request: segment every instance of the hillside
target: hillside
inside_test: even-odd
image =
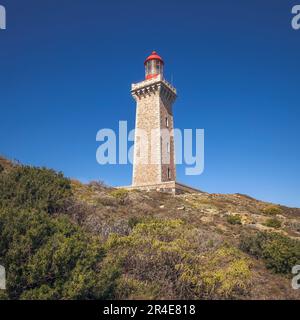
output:
[[[2,298],[19,299],[230,299],[300,299],[300,292],[291,288],[291,267],[300,263],[300,209],[290,208],[259,201],[245,195],[237,194],[229,195],[202,193],[173,196],[168,194],[153,192],[129,191],[107,187],[103,183],[93,182],[86,184],[67,179],[51,170],[21,166],[0,158],[1,171],[0,176],[0,264],[6,265],[8,277],[8,289]]]
[[[12,161],[9,160],[4,157],[0,156],[0,172],[2,171],[11,169],[13,166],[14,165]]]

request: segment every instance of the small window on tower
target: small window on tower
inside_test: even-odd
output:
[[[168,179],[170,179],[171,171],[170,173],[170,168],[168,167],[167,173]]]
[[[167,143],[167,152],[170,153],[170,143]]]
[[[168,117],[165,118],[166,126],[168,129],[169,125]]]

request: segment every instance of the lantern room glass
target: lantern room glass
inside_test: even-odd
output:
[[[154,59],[146,62],[145,69],[146,76],[147,78],[149,77],[158,75],[163,73],[163,65],[161,61]]]

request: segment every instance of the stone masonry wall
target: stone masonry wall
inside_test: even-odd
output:
[[[158,80],[145,81],[133,86],[132,94],[135,99],[137,104],[136,109],[136,130],[143,129],[147,136],[148,143],[141,143],[138,130],[136,133],[135,140],[133,175],[133,186],[143,186],[152,185],[163,182],[171,181],[175,181],[176,175],[174,153],[174,138],[171,137],[169,143],[169,154],[170,158],[169,163],[162,164],[168,154],[166,143],[163,143],[160,133],[160,129],[165,129],[171,133],[173,129],[173,123],[172,104],[176,97],[176,93],[164,83],[166,81],[159,78]],[[153,137],[153,129],[156,129],[155,135]],[[166,124],[166,118],[168,118],[168,127]],[[170,175],[168,178],[168,167]],[[141,162],[146,160],[146,164]]]
[[[144,97],[140,97],[137,101],[136,118],[136,129],[143,129],[147,133],[148,145],[142,144],[137,136],[135,140],[136,141],[135,148],[134,156],[133,179],[133,185],[152,184],[160,182],[160,164],[151,164],[151,156],[155,154],[157,157],[160,153],[160,148],[159,141],[151,142],[151,130],[154,128],[159,128],[159,97],[158,92],[154,92]],[[139,157],[142,162],[142,157],[149,162],[145,164],[137,162]]]
[[[160,102],[161,130],[168,130],[168,136],[166,139],[162,139],[162,160],[161,171],[162,169],[161,180],[162,182],[169,181],[176,181],[176,172],[175,161],[174,152],[175,154],[174,146],[174,142],[173,131],[174,125],[172,109],[172,105],[168,101],[164,101],[164,99],[160,98]],[[168,178],[168,168],[170,170],[170,174]],[[166,121],[166,117],[168,120],[168,127]],[[169,151],[167,145],[169,143]]]

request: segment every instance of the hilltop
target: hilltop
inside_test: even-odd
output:
[[[0,209],[0,262],[7,265],[10,285],[6,298],[21,299],[97,299],[115,298],[123,299],[300,299],[300,292],[291,288],[291,266],[300,263],[300,209],[282,206],[260,201],[243,194],[216,194],[202,193],[175,195],[134,190],[114,189],[100,182],[83,184],[78,181],[66,179],[62,174],[44,168],[34,168],[11,163],[4,158],[0,158]],[[21,251],[25,266],[19,266],[18,251]],[[23,238],[24,246],[14,240]],[[17,287],[13,281],[20,281]]]

